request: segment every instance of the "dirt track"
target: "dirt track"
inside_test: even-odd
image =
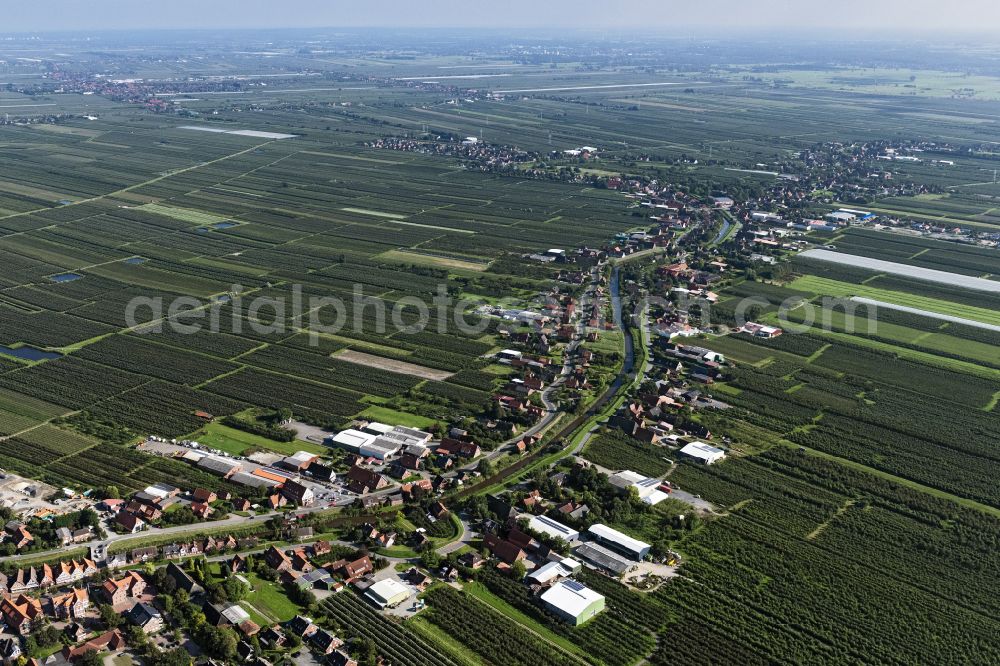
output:
[[[336,359],[371,367],[430,380],[441,381],[448,379],[455,373],[433,369],[399,360],[386,358],[352,350],[346,350],[335,355]]]

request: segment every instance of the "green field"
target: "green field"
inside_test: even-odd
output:
[[[848,298],[858,296],[957,317],[969,319],[995,325],[1000,325],[1000,313],[993,310],[971,306],[959,305],[932,298],[927,298],[911,294],[842,282],[812,275],[806,275],[796,279],[789,285],[794,289],[840,298]]]
[[[246,432],[218,423],[211,423],[187,437],[197,441],[204,446],[221,450],[234,455],[243,455],[244,451],[252,448],[270,450],[290,456],[300,450],[322,455],[329,451],[327,447],[303,440],[295,440],[291,442],[280,442]]]
[[[436,423],[436,420],[375,405],[367,408],[360,414],[361,417],[394,425],[400,425],[419,429],[428,427]]]

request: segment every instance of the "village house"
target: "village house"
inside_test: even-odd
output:
[[[202,519],[207,519],[211,514],[213,510],[207,503],[195,502],[190,505],[190,508],[194,515]]]
[[[9,629],[23,636],[30,634],[34,624],[44,618],[40,600],[20,593],[15,599],[3,598],[0,602],[0,614]]]
[[[133,549],[130,554],[130,560],[134,563],[144,563],[151,560],[155,560],[158,556],[159,550],[154,546],[150,546]]]
[[[52,613],[56,618],[65,620],[82,618],[90,604],[89,595],[86,588],[75,588],[69,592],[56,596],[50,597],[49,604]]]
[[[288,571],[292,569],[292,562],[285,552],[275,546],[271,546],[265,553],[265,561],[269,567],[278,572]]]
[[[208,504],[214,502],[218,499],[216,493],[213,491],[202,488],[197,488],[192,494],[192,496],[196,502]]]
[[[16,528],[10,531],[10,540],[18,551],[30,545],[34,542],[34,538],[26,528],[22,525],[18,525]]]
[[[166,574],[173,579],[178,589],[183,589],[190,595],[201,594],[204,590],[192,577],[175,563],[172,562],[167,565]]]
[[[126,575],[119,579],[108,579],[102,585],[101,590],[104,597],[111,605],[117,607],[124,604],[129,599],[139,597],[146,590],[146,583],[142,576],[136,571],[131,571]]]
[[[148,603],[138,602],[125,615],[126,619],[132,624],[138,627],[147,635],[156,633],[164,628],[164,622],[162,614],[154,607]]]
[[[126,647],[125,640],[120,631],[116,629],[99,636],[87,642],[75,647],[68,647],[63,648],[61,655],[68,662],[72,662],[90,652],[118,652]]]
[[[355,465],[349,471],[347,475],[349,491],[361,495],[376,491],[386,487],[389,482],[381,474]]]
[[[22,656],[21,644],[19,639],[12,637],[0,638],[0,661],[6,666],[11,666],[17,662],[18,658]]]
[[[284,496],[291,502],[299,506],[306,507],[313,506],[315,499],[315,495],[312,489],[304,485],[292,480],[288,480],[284,484],[281,491]]]

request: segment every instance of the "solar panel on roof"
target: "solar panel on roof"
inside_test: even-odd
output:
[[[571,579],[563,581],[563,585],[568,588],[576,592],[579,592],[586,589],[586,587],[577,581]]]

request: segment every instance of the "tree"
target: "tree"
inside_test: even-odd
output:
[[[108,629],[113,629],[121,625],[123,617],[109,604],[102,604],[98,606],[98,611],[102,621]]]
[[[103,660],[98,651],[92,649],[84,653],[76,662],[80,666],[103,666]]]
[[[487,458],[483,458],[478,464],[477,469],[484,477],[489,477],[493,475],[494,471],[494,466],[491,460]]]
[[[421,553],[420,560],[423,566],[428,569],[435,569],[441,566],[442,557],[432,548]]]
[[[158,653],[156,660],[157,666],[190,666],[192,662],[191,656],[182,646]]]
[[[515,580],[521,580],[525,577],[526,573],[526,567],[523,561],[518,560],[512,565],[510,569],[510,576]]]
[[[215,657],[229,661],[236,659],[238,641],[236,633],[229,627],[214,627],[204,624],[198,632],[198,643],[208,653]]]
[[[359,664],[366,666],[376,666],[378,662],[378,653],[376,644],[369,638],[365,637],[358,640],[357,650],[359,657]]]

